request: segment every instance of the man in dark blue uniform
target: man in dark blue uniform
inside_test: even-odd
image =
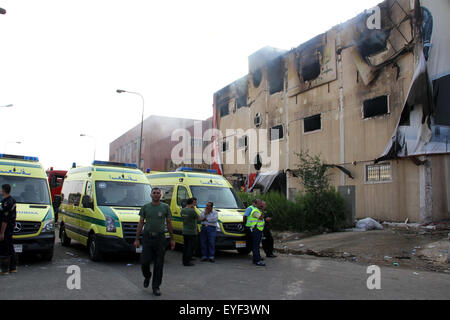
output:
[[[16,221],[16,201],[12,198],[10,194],[11,190],[11,186],[8,184],[4,184],[1,188],[2,198],[3,196],[0,207],[0,220],[1,224],[0,231],[0,250],[1,270],[1,274],[4,275],[8,274],[10,272],[17,272],[16,262],[16,255],[14,250],[13,241],[13,233]]]

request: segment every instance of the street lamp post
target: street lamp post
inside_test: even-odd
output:
[[[86,137],[90,138],[94,140],[94,162],[96,159],[96,141],[95,137],[88,135],[82,133],[81,135],[80,133],[80,137]]]
[[[134,92],[118,89],[115,91],[118,93],[128,93],[137,95],[141,97],[142,101],[142,113],[140,135],[139,151],[138,160],[138,165],[139,169],[143,169],[141,165],[142,142],[143,138],[143,127],[144,115],[144,111],[145,103],[143,95],[137,92]]]

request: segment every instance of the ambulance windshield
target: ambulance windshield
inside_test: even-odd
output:
[[[191,186],[191,191],[193,196],[197,198],[197,207],[201,208],[206,207],[206,202],[213,202],[215,208],[222,209],[240,209],[244,208],[243,204],[239,198],[231,188],[218,187],[204,186]]]
[[[11,185],[11,196],[15,199],[17,203],[35,204],[50,205],[50,200],[49,191],[47,185],[47,180],[41,178],[21,177],[0,175],[0,185],[7,184]]]
[[[124,182],[106,181],[96,181],[95,186],[97,205],[102,206],[110,206],[133,207],[140,207],[147,203],[151,202],[151,188],[148,184]]]

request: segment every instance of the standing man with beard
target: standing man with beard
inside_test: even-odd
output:
[[[171,212],[169,207],[166,203],[160,202],[161,196],[161,190],[158,188],[153,188],[151,194],[152,202],[147,204],[142,207],[139,214],[141,218],[137,228],[136,237],[134,244],[137,249],[141,246],[139,240],[142,229],[145,223],[142,242],[143,246],[141,257],[141,266],[144,279],[144,287],[148,288],[152,274],[150,270],[150,262],[154,262],[152,287],[154,296],[161,296],[160,287],[162,282],[164,262],[164,258],[166,247],[165,231],[166,225],[170,235],[170,246],[172,251],[175,247],[175,243],[173,235],[173,230],[171,222]]]

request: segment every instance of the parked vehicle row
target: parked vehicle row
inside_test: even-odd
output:
[[[99,261],[104,253],[128,252],[141,252],[133,246],[139,221],[139,211],[142,206],[151,201],[150,195],[152,187],[159,187],[163,194],[162,200],[170,206],[176,244],[183,244],[181,209],[190,197],[198,198],[196,212],[200,215],[207,202],[212,201],[218,213],[216,249],[235,249],[241,253],[247,253],[242,215],[244,211],[244,206],[227,180],[213,170],[205,170],[183,167],[174,172],[149,172],[145,174],[134,164],[94,161],[91,166],[77,167],[75,163],[69,171],[49,170],[45,172],[37,157],[31,157],[0,154],[0,185],[9,183],[12,187],[12,196],[17,200],[17,219],[13,237],[16,253],[39,253],[47,260],[52,260],[55,237],[55,221],[59,221],[59,237],[63,246],[70,246],[72,239],[87,246],[90,258],[94,261]],[[169,234],[165,234],[169,243]]]

